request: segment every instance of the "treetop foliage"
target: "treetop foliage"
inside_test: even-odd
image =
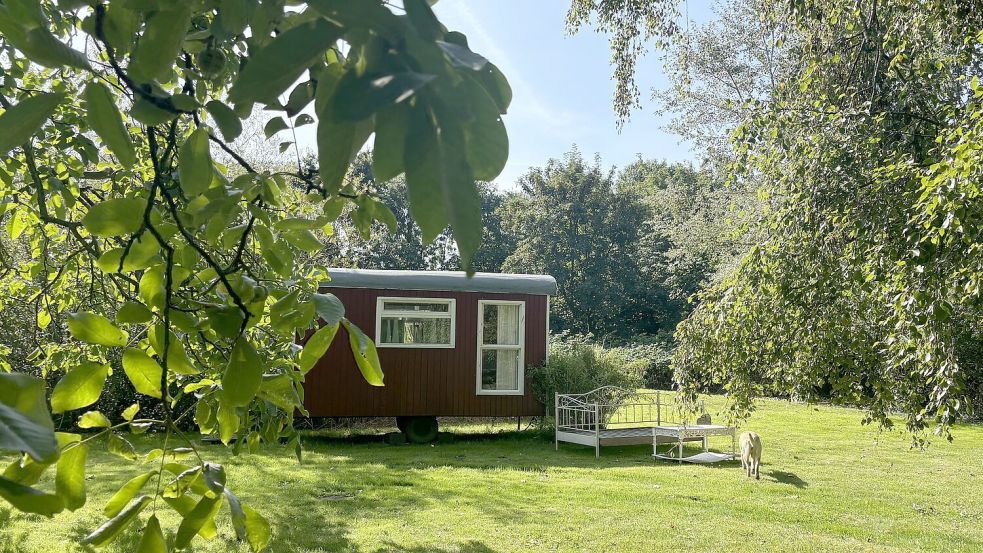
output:
[[[139,551],[165,551],[168,546],[155,512],[172,508],[183,518],[172,544],[177,550],[215,534],[214,518],[225,502],[237,536],[259,552],[270,540],[270,526],[258,512],[237,500],[221,466],[201,459],[184,430],[192,426],[240,449],[284,442],[301,457],[301,442],[292,422],[295,409],[303,412],[303,379],[343,327],[366,382],[383,386],[383,376],[372,340],[344,317],[344,306],[332,295],[319,293],[318,284],[329,277],[312,257],[332,234],[332,223],[349,204],[363,227],[376,220],[393,225],[393,213],[349,179],[350,164],[373,134],[372,170],[384,180],[404,174],[410,211],[428,242],[450,227],[464,268],[469,271],[481,235],[480,198],[474,181],[497,177],[508,156],[508,139],[502,119],[512,97],[507,80],[494,65],[470,49],[465,35],[444,28],[425,0],[405,0],[399,9],[379,1],[196,0],[184,2],[157,0],[8,0],[0,6],[0,212],[7,233],[1,245],[3,309],[27,307],[36,348],[27,360],[35,374],[0,373],[0,449],[24,453],[0,475],[0,497],[20,510],[49,516],[84,505],[86,451],[100,443],[133,464],[134,478],[105,506],[106,521],[82,541],[100,548],[131,525],[145,526]],[[271,171],[252,166],[232,145],[257,105],[270,114],[265,136],[305,125],[317,124],[317,170]],[[141,400],[120,413],[84,412],[99,399],[112,372],[122,372]],[[139,452],[125,436],[152,428],[165,432],[164,448]],[[54,431],[52,412],[70,415],[87,434]],[[53,492],[36,486],[50,466],[57,472]],[[42,377],[55,382],[49,405]]]
[[[731,184],[757,189],[760,209],[747,223],[755,243],[729,278],[699,295],[697,310],[678,328],[675,362],[678,383],[691,394],[704,387],[722,385],[732,400],[733,413],[741,418],[753,409],[752,399],[769,389],[807,399],[829,394],[834,400],[866,407],[869,421],[889,428],[897,412],[915,435],[928,428],[947,436],[953,422],[972,413],[969,398],[981,381],[979,373],[980,268],[979,163],[983,13],[977,3],[948,0],[793,0],[757,5],[760,26],[753,34],[771,40],[752,52],[725,47],[750,30],[720,28],[718,33],[677,33],[672,37],[679,75],[674,90],[684,121],[725,123],[733,128],[731,150],[724,155]],[[645,14],[661,1],[620,6],[624,16]],[[715,80],[729,77],[749,84],[741,97],[741,86],[719,85]],[[631,49],[620,45],[621,54],[632,55]]]

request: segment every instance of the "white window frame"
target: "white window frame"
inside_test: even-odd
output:
[[[376,348],[451,349],[456,347],[456,302],[455,298],[435,297],[378,297],[376,308]],[[447,318],[449,313],[450,323],[450,344],[405,344],[385,343],[381,342],[382,328],[382,317]],[[388,301],[394,301],[410,303],[416,302],[425,303],[442,303],[448,305],[448,313],[411,311],[385,310],[383,304]]]
[[[525,344],[526,340],[525,331],[525,322],[526,302],[509,300],[479,300],[477,314],[477,328],[476,395],[508,395],[513,396],[524,395]],[[519,358],[517,379],[518,385],[518,390],[486,390],[482,388],[482,349],[496,349],[513,350],[517,347],[513,345],[483,345],[484,305],[519,305],[519,327],[518,331],[519,341],[518,347],[519,353]]]

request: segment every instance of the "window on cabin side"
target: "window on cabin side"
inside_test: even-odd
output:
[[[383,347],[454,347],[454,329],[455,303],[454,299],[430,298],[379,298],[377,305],[377,345]]]
[[[523,390],[524,370],[524,302],[479,301],[478,319],[478,394],[521,394]]]

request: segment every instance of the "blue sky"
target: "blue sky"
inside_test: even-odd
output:
[[[665,120],[655,115],[655,105],[649,98],[651,88],[666,85],[659,56],[653,51],[639,62],[637,75],[643,103],[619,134],[612,106],[613,83],[607,37],[587,28],[574,36],[567,36],[564,20],[570,0],[440,0],[434,7],[439,18],[450,29],[467,34],[471,48],[498,65],[512,84],[514,99],[505,120],[510,139],[510,161],[495,183],[505,189],[513,187],[516,180],[532,166],[541,166],[550,158],[560,157],[575,144],[586,157],[600,154],[604,166],[625,166],[639,154],[646,158],[686,161],[695,159],[689,146],[661,128]],[[690,0],[688,8],[691,21],[704,21],[710,17],[711,0]]]

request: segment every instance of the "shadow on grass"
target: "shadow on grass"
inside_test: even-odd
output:
[[[793,473],[785,471],[773,470],[768,473],[776,482],[793,486],[800,489],[807,488],[809,484]]]
[[[385,546],[374,551],[374,553],[388,553],[392,552],[411,553],[493,553],[496,551],[489,547],[482,542],[474,540],[470,540],[450,549],[435,548],[431,546],[426,546],[407,548],[393,542],[387,542]]]

